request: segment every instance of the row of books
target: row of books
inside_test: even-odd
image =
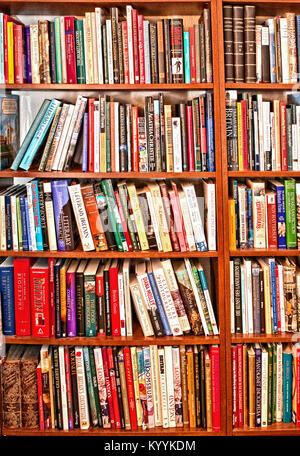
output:
[[[300,363],[300,343],[290,344],[275,343],[261,344],[257,343],[253,345],[239,344],[231,346],[232,358],[232,381],[233,415],[233,428],[247,426],[251,428],[260,427],[266,427],[275,423],[289,423],[294,422],[296,426],[300,426],[300,405],[299,401],[300,387],[299,367]]]
[[[58,337],[133,336],[132,317],[132,304],[144,335],[160,337],[166,335],[180,336],[189,334],[200,335],[218,335],[218,331],[213,306],[204,268],[200,260],[161,260],[157,259],[142,261],[110,259],[105,260],[97,259],[89,260],[42,258],[36,260],[25,258],[13,258],[9,257],[0,263],[0,292],[3,311],[3,335],[9,335],[43,337]],[[210,268],[207,264],[208,276],[210,280]]]
[[[46,345],[25,347],[21,345],[12,345],[9,349],[2,368],[3,400],[3,425],[7,428],[39,428],[44,431],[52,429],[68,430],[72,429],[107,428],[131,430],[161,428],[194,428],[198,427],[214,431],[220,431],[220,353],[219,346],[160,346],[128,347],[56,346],[50,347]]]
[[[176,172],[189,171],[215,171],[214,129],[213,110],[213,93],[203,92],[188,103],[165,104],[163,93],[158,94],[158,98],[146,97],[144,106],[140,108],[131,104],[123,104],[117,101],[112,101],[108,95],[100,95],[98,99],[78,96],[75,105],[58,101],[45,99],[40,108],[20,147],[15,143],[11,147],[16,153],[10,168],[28,170],[34,161],[39,161],[38,171],[68,171],[75,163],[80,164],[83,171],[97,172],[158,171]],[[3,102],[18,102],[18,95],[5,95]],[[4,124],[3,129],[5,136],[7,129]],[[3,159],[2,169],[6,166]]]
[[[238,93],[234,90],[228,90],[226,94],[226,123],[227,141],[228,169],[243,171],[249,170],[264,171],[298,171],[300,167],[300,144],[298,139],[300,124],[300,100],[299,95],[295,93],[287,94],[287,101],[282,101],[278,99],[267,100],[260,94],[252,94],[248,92]]]
[[[231,317],[231,333],[254,334],[281,334],[285,332],[297,332],[300,328],[299,302],[300,298],[300,269],[295,259],[291,257],[276,258],[272,257],[244,258],[235,257],[230,260],[230,295]]]
[[[289,179],[273,180],[246,179],[246,183],[235,180],[231,181],[232,196],[229,200],[229,215],[230,247],[233,251],[237,248],[245,249],[249,248],[300,249],[300,227],[299,223],[300,203],[300,184],[292,178]]]
[[[9,84],[26,82],[36,84],[44,83],[93,84],[116,84],[120,83],[131,84],[212,82],[212,59],[210,9],[204,8],[198,24],[193,16],[184,24],[183,18],[146,18],[128,4],[126,7],[114,7],[107,9],[97,8],[92,12],[86,12],[83,17],[65,16],[55,17],[53,21],[38,19],[34,24],[25,26],[18,20],[2,13],[0,17],[0,82]]]
[[[216,250],[216,228],[215,183],[210,179],[197,183],[174,181],[145,182],[139,186],[130,181],[123,181],[113,184],[110,179],[77,183],[71,180],[57,180],[49,182],[37,180],[2,188],[0,195],[1,216],[0,223],[0,250],[44,251],[70,251],[76,249],[80,237],[82,249],[88,251],[116,250],[121,251],[157,250],[166,252],[175,251],[199,251]]]
[[[300,26],[300,16],[292,12],[288,12],[281,16],[272,17],[261,21],[261,15],[256,16],[256,5],[223,5],[224,36],[225,72],[226,82],[237,83],[254,83],[258,82],[269,83],[295,83],[299,82],[300,48],[299,34]]]

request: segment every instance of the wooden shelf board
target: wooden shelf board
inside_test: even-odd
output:
[[[300,341],[300,333],[290,333],[286,332],[281,334],[272,334],[268,335],[264,334],[231,334],[231,343],[270,343],[275,342],[280,343],[291,342],[295,343]]]
[[[228,171],[228,177],[233,177],[237,178],[241,177],[256,177],[260,178],[264,177],[268,178],[279,177],[300,177],[300,171],[254,171],[251,170],[247,171]]]
[[[300,250],[296,249],[274,249],[270,248],[266,249],[257,249],[251,248],[253,249],[244,249],[230,250],[230,256],[242,256],[244,257],[251,256],[300,256]]]
[[[60,90],[64,91],[68,90],[77,91],[106,90],[104,91],[146,91],[144,90],[152,91],[161,90],[159,91],[168,90],[195,90],[214,89],[214,83],[195,83],[191,84],[181,83],[173,84],[0,84],[0,90],[37,90],[41,91],[46,90]]]
[[[289,436],[296,435],[300,436],[300,427],[298,427],[293,423],[275,423],[266,427],[262,427],[250,428],[247,426],[240,428],[233,429],[233,436],[244,436],[257,435],[261,436],[276,435],[284,435]]]
[[[122,252],[107,250],[109,251],[98,252],[94,251],[86,252],[79,248],[72,251],[14,251],[12,250],[0,251],[0,257],[33,257],[37,258],[42,257],[67,258],[185,258],[218,257],[218,251],[192,252],[161,252],[152,250],[133,252]]]
[[[24,178],[34,177],[51,179],[54,178],[66,178],[101,179],[143,179],[186,179],[215,178],[216,174],[215,172],[184,172],[180,173],[170,172],[113,172],[109,173],[91,172],[84,172],[75,169],[67,172],[56,171],[46,172],[41,172],[36,169],[33,169],[28,171],[17,170],[19,171],[6,170],[0,171],[0,178],[15,178],[26,177]]]
[[[300,87],[299,83],[294,84],[294,83],[289,84],[277,83],[226,83],[225,85],[225,89],[244,90],[294,90],[298,90]],[[237,2],[240,3],[244,3],[242,2]],[[273,4],[272,0],[269,1],[271,1]],[[248,3],[250,2],[245,2]]]

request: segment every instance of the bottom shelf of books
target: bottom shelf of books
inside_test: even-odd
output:
[[[61,346],[35,345],[27,346],[15,344],[8,346],[6,356],[1,366],[2,387],[3,435],[39,435],[41,431],[53,435],[102,434],[111,435],[122,432],[137,436],[145,432],[149,435],[164,434],[183,434],[190,435],[198,433],[213,434],[221,432],[220,400],[220,349],[219,345],[201,346],[194,345],[166,346],[155,345],[139,347]]]

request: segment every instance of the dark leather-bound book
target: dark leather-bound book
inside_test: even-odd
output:
[[[148,168],[150,172],[154,171],[156,170],[155,155],[155,148],[154,125],[154,106],[152,97],[146,97],[145,104],[145,110],[146,132],[147,147],[148,159]]]
[[[124,172],[128,171],[128,160],[127,149],[126,128],[126,118],[125,105],[121,104],[120,103],[119,110],[119,134],[120,142],[119,146],[120,162],[120,172]]]
[[[170,32],[170,20],[168,19],[163,19],[164,35],[164,40],[165,60],[166,84],[167,83],[172,83],[173,81],[172,77],[171,56]]]
[[[21,359],[21,380],[22,402],[22,426],[25,428],[39,428],[39,414],[38,401],[37,378],[36,369],[37,371],[40,347],[38,346],[28,346],[25,351]]]
[[[243,6],[233,6],[233,39],[234,47],[233,45],[234,55],[234,67],[235,83],[244,83],[244,10]]]
[[[116,377],[116,384],[117,388],[118,400],[120,415],[121,426],[124,430],[125,426],[125,417],[123,405],[122,396],[122,390],[120,373],[118,359],[117,347],[115,345],[112,349],[114,362]]]
[[[203,23],[202,23],[197,26],[199,26],[199,30],[200,50],[200,81],[201,83],[205,83],[207,82],[206,77],[206,68],[205,39],[205,27]]]
[[[4,363],[2,367],[2,383],[3,387],[2,394],[2,402],[3,424],[5,428],[21,428],[22,426],[21,388],[21,375],[20,362],[24,349],[21,345],[11,345]]]
[[[150,45],[151,67],[151,79],[153,84],[158,83],[159,81],[158,59],[158,55],[157,36],[157,27],[155,23],[149,23]]]
[[[52,21],[50,22],[49,23],[49,34],[50,54],[50,67],[51,83],[55,84],[56,82],[57,84],[56,64],[56,60],[55,39],[55,33],[54,22]]]
[[[234,258],[234,300],[235,322],[235,332],[238,333],[242,333],[242,319],[241,298],[241,270],[240,272],[241,259],[239,258]]]
[[[183,49],[183,19],[170,19],[170,28],[171,50],[171,62],[173,83],[184,83],[184,72]]]
[[[244,31],[245,53],[245,83],[256,83],[256,40],[255,36],[256,28],[255,12],[256,10],[254,5],[244,5]]]
[[[270,45],[269,38],[269,29],[267,26],[263,26],[262,29],[262,47],[261,45],[262,53],[262,82],[265,83],[270,82],[270,58],[269,43]]]
[[[224,48],[225,70],[225,80],[230,83],[235,81],[234,77],[233,54],[233,9],[232,5],[223,5],[223,15],[224,37]]]
[[[199,427],[201,426],[201,406],[200,385],[199,364],[199,354],[197,345],[193,345],[194,359],[194,366],[195,386],[195,393],[196,413],[196,426]]]
[[[119,75],[119,80],[120,84],[123,84],[124,82],[124,74],[123,55],[123,48],[122,29],[122,22],[118,22],[117,26],[118,40],[118,55]]]
[[[206,405],[205,394],[206,396],[205,389],[205,349],[203,345],[202,344],[199,348],[199,366],[200,388],[200,396],[201,418],[201,427],[206,430]]]
[[[114,7],[113,6],[110,10],[111,18],[112,40],[112,47],[113,61],[114,83],[119,83],[119,65],[118,34],[118,8]]]

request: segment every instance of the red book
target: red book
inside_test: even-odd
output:
[[[107,398],[109,407],[109,412],[110,420],[112,428],[116,428],[114,410],[113,404],[112,391],[110,377],[108,364],[107,349],[106,347],[102,347],[102,352],[103,366],[105,381],[107,394]]]
[[[231,347],[232,359],[232,412],[233,428],[237,428],[238,426],[238,403],[237,384],[237,362],[238,364],[237,355],[237,346],[235,345]]]
[[[247,129],[247,101],[245,100],[241,100],[241,106],[242,126],[242,132],[243,152],[243,170],[248,170],[248,141],[247,136],[248,138]]]
[[[211,361],[211,373],[212,395],[212,427],[214,432],[220,432],[220,350],[219,346],[211,345],[209,348],[209,354]]]
[[[296,398],[296,426],[299,427],[300,425],[300,348],[297,348],[296,351]]]
[[[54,271],[54,265],[55,259],[53,258],[48,258],[49,274],[49,289],[50,317],[50,337],[55,337],[55,292]]]
[[[276,199],[276,193],[272,191],[267,191],[266,194],[266,199],[267,221],[267,234],[268,248],[276,248],[277,250],[277,222]]]
[[[132,106],[132,161],[133,171],[139,171],[139,159],[138,140],[138,107],[136,106]]]
[[[109,282],[110,300],[110,304],[111,324],[112,336],[121,336],[120,323],[120,315],[119,300],[118,277],[118,259],[114,259],[109,270]]]
[[[195,33],[193,25],[191,28],[190,26],[188,32],[189,30],[190,48],[190,69],[191,83],[196,83],[196,60],[195,41]]]
[[[88,101],[88,143],[89,141],[88,148],[89,167],[89,171],[92,172],[94,171],[94,105],[95,99],[93,98],[89,98]]]
[[[184,251],[189,251],[189,245],[187,239],[186,231],[180,203],[178,191],[176,183],[172,181],[171,184],[175,194],[176,198],[176,203],[178,210],[179,222],[179,226],[181,227],[185,243],[185,250],[181,250]]]
[[[207,157],[207,134],[206,129],[205,110],[204,97],[199,97],[199,109],[200,117],[199,115],[200,125],[200,138],[201,156],[201,158],[204,153]],[[204,162],[202,157],[202,168],[203,168],[203,163],[205,163],[205,167],[207,162],[206,158],[205,158]],[[203,170],[201,171],[206,171],[207,169],[201,169]]]
[[[189,166],[189,171],[195,171],[194,153],[193,138],[193,123],[192,106],[186,106],[186,111],[187,131],[188,152]]]
[[[32,260],[27,258],[14,258],[14,283],[15,305],[15,330],[17,336],[24,336],[31,335],[31,320],[30,297],[30,268],[32,264]]]
[[[108,346],[107,351],[107,358],[109,373],[111,385],[111,389],[113,405],[115,421],[115,427],[118,429],[122,428],[121,427],[118,398],[117,387],[116,383],[115,368],[113,358],[112,348]]]
[[[280,294],[279,283],[279,279],[278,264],[275,263],[275,271],[276,289],[276,293],[277,311],[278,329],[278,333],[281,334],[281,319],[280,300]]]
[[[287,159],[287,139],[286,118],[286,103],[284,102],[280,102],[280,125],[281,145],[281,157],[282,161],[281,166],[282,171],[286,171],[288,170]]]
[[[145,71],[144,50],[144,44],[143,23],[143,15],[138,15],[138,39],[139,59],[139,68],[140,80],[140,84],[145,84]]]
[[[14,24],[13,27],[13,39],[14,61],[14,73],[15,83],[19,84],[23,84],[24,80],[23,69],[23,26],[18,24]]]
[[[138,14],[137,15],[137,11],[138,10],[132,9],[132,31],[133,49],[134,69],[134,80],[135,84],[139,84],[140,82],[140,78],[139,59],[138,36],[138,22],[137,18]]]
[[[133,430],[137,429],[137,421],[135,403],[135,399],[133,379],[131,360],[130,350],[129,347],[124,347],[123,354],[124,352],[124,358],[126,378],[127,389],[129,408],[130,415],[131,429]]]
[[[117,205],[120,216],[123,229],[128,247],[129,251],[133,251],[133,248],[129,234],[127,225],[123,210],[120,199],[119,193],[117,190],[114,192]]]
[[[64,17],[65,33],[65,43],[66,61],[67,79],[67,83],[72,84],[76,84],[77,82],[76,68],[75,45],[75,36],[74,21],[74,17],[70,16]]]
[[[238,421],[239,427],[243,427],[244,423],[244,419],[243,400],[243,345],[238,343],[237,348],[237,381],[238,403]]]
[[[44,418],[43,401],[42,386],[42,379],[40,362],[37,367],[37,378],[38,396],[38,400],[39,416],[40,430],[44,430],[45,429]]]
[[[4,69],[5,83],[7,84],[9,83],[8,72],[8,47],[7,28],[7,22],[13,22],[13,23],[18,25],[22,25],[20,22],[14,19],[6,14],[3,14],[3,41],[4,61]]]
[[[30,268],[31,310],[32,336],[39,337],[50,337],[50,326],[49,291],[49,275],[48,258],[39,258]]]
[[[69,347],[65,345],[64,350],[65,367],[66,387],[67,398],[68,418],[68,425],[70,430],[74,428],[73,407],[72,398],[72,394],[71,375],[70,364]]]
[[[122,21],[122,30],[123,50],[123,56],[124,76],[124,80],[125,84],[129,84],[129,64],[128,45],[128,34],[127,21]]]

